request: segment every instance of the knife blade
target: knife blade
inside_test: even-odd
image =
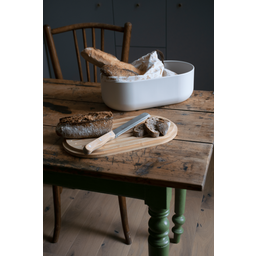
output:
[[[90,154],[95,150],[101,147],[107,143],[107,142],[112,140],[116,138],[130,129],[134,127],[138,124],[150,117],[150,114],[146,113],[142,113],[142,114],[136,117],[117,128],[105,134],[91,142],[84,146],[83,151],[86,154]]]

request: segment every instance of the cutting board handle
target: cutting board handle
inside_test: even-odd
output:
[[[112,131],[109,132],[96,139],[89,143],[83,148],[83,152],[88,155],[92,153],[95,150],[101,147],[109,141],[115,139],[115,133]]]

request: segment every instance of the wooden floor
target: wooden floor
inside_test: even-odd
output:
[[[117,196],[103,194],[87,191],[68,189],[64,188],[61,195],[62,205],[62,225],[59,240],[56,244],[51,243],[54,225],[52,191],[51,186],[44,184],[43,199],[43,246],[44,256],[148,256],[148,246],[147,242],[148,232],[148,224],[149,216],[147,207],[142,200],[127,198],[129,224],[133,242],[130,246],[124,243],[124,237],[122,229]],[[214,208],[213,159],[212,159],[206,182],[205,190],[201,192],[187,191],[187,197],[185,213],[186,221],[183,226],[184,231],[179,244],[170,244],[170,256],[214,256]],[[173,201],[172,199],[169,218],[171,226],[172,224],[171,218],[173,214]]]

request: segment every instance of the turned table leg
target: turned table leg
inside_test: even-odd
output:
[[[186,195],[186,189],[175,189],[175,207],[174,212],[175,210],[175,214],[172,219],[172,220],[175,225],[172,229],[172,231],[174,234],[174,238],[169,240],[172,243],[179,243],[181,234],[182,234],[184,230],[183,230],[182,226],[185,222],[185,218],[183,214],[184,214],[185,209]]]
[[[172,190],[171,188],[157,187],[149,187],[146,192],[146,196],[145,203],[149,206],[149,210],[148,210],[150,217],[148,224],[149,237],[148,238],[148,248],[149,256],[168,256],[169,252],[169,246],[170,242],[169,237],[169,228],[170,224],[168,218],[169,213]]]
[[[151,217],[148,224],[149,226],[149,230],[148,228],[149,234],[148,242],[149,250],[149,256],[157,255],[158,256],[168,256],[169,252],[169,226],[170,226],[168,218],[167,218],[169,214],[169,209],[154,209],[150,207],[149,210],[149,214]]]

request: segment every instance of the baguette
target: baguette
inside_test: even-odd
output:
[[[113,115],[111,111],[105,111],[101,112],[94,112],[82,115],[77,115],[61,118],[56,128],[56,133],[60,136],[67,139],[71,139],[90,138],[99,137],[112,130],[113,120]]]
[[[86,60],[100,68],[101,68],[105,65],[116,66],[118,69],[123,70],[129,70],[134,72],[137,74],[142,75],[146,72],[144,72],[138,69],[131,64],[130,64],[120,61],[114,56],[108,53],[101,51],[101,50],[90,47],[86,47],[81,53],[82,57]],[[117,75],[120,76],[122,75]]]
[[[114,65],[106,65],[108,64],[104,65],[103,66],[100,70],[105,76],[122,76],[126,77],[130,76],[134,76],[139,75],[133,71],[125,69],[120,69],[118,66]]]

